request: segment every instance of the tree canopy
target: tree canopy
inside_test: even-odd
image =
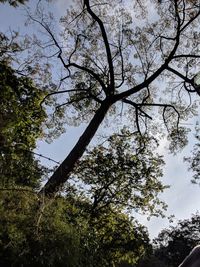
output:
[[[199,225],[200,221],[200,217],[198,213],[192,215],[190,219],[181,220],[174,226],[172,226],[167,229],[162,230],[158,237],[154,241],[156,245],[156,250],[157,248],[156,254],[159,259],[164,261],[167,266],[178,266],[185,258],[195,246],[199,244],[200,238]]]
[[[161,266],[166,267],[176,267],[180,265],[183,261],[190,253],[195,246],[199,245],[200,237],[200,233],[199,229],[200,217],[198,213],[192,215],[189,219],[180,220],[175,224],[172,225],[167,228],[163,229],[154,240],[152,240],[150,248],[146,252],[140,259],[137,263],[129,266],[140,267],[153,267],[153,266],[157,267]]]
[[[60,21],[63,31],[58,39],[58,34],[52,26],[52,21],[38,11],[38,18],[30,14],[32,21],[37,22],[45,30],[49,37],[46,41],[49,45],[49,49],[43,50],[43,57],[52,57],[56,56],[63,68],[59,86],[44,99],[54,98],[56,102],[55,107],[55,112],[63,113],[68,124],[79,124],[83,122],[89,122],[87,127],[70,153],[50,178],[43,189],[46,194],[55,193],[69,178],[76,164],[83,154],[99,128],[105,122],[105,118],[110,120],[119,114],[124,118],[121,124],[125,124],[142,136],[147,135],[161,138],[166,134],[170,143],[170,150],[174,152],[184,147],[187,142],[187,135],[188,129],[179,123],[196,114],[197,102],[191,100],[191,95],[198,95],[198,87],[194,78],[198,71],[197,67],[199,59],[198,48],[198,40],[199,6],[198,1],[164,1],[160,2],[152,0],[144,3],[137,1],[130,2],[114,0],[111,4],[103,1],[92,1],[87,0],[80,2],[75,1],[72,8],[67,11],[67,15],[62,17]],[[148,10],[150,4],[154,9]],[[42,44],[42,39],[38,43]]]
[[[124,129],[121,134],[121,136],[115,134],[111,136],[107,142],[107,146],[103,145],[96,146],[93,150],[89,150],[83,158],[77,165],[75,169],[75,178],[81,181],[81,186],[82,190],[77,189],[77,195],[80,190],[80,194],[90,197],[92,200],[92,208],[94,213],[100,211],[106,207],[114,207],[123,210],[127,209],[141,212],[152,215],[158,215],[165,206],[163,202],[159,200],[158,195],[161,192],[167,187],[163,185],[159,179],[162,174],[162,167],[164,163],[162,157],[152,151],[153,146],[156,150],[157,145],[154,140],[146,140],[147,144],[141,152],[137,148],[141,138],[140,136],[131,134],[128,130]]]

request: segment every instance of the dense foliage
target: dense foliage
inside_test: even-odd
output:
[[[0,259],[1,266],[67,266],[79,266],[77,265],[79,254],[79,246],[80,242],[78,232],[64,217],[67,216],[66,211],[69,207],[61,201],[57,200],[48,201],[38,197],[31,189],[20,188],[10,191],[1,191],[1,208],[0,212],[1,216],[0,247]]]
[[[131,221],[127,216],[117,211],[105,210],[95,218],[91,218],[90,214],[87,209],[88,205],[83,205],[83,202],[68,200],[63,197],[59,197],[50,200],[39,196],[29,188],[17,188],[10,190],[0,190],[0,264],[5,267],[14,266],[66,266],[70,267],[101,266],[114,266],[123,260],[130,262],[136,262],[148,247],[149,240],[145,229],[135,221]]]
[[[39,186],[39,181],[41,177],[41,171],[37,161],[35,160],[31,152],[35,148],[37,139],[42,136],[42,123],[46,116],[45,112],[40,107],[40,103],[46,91],[35,86],[32,80],[28,77],[18,76],[12,68],[6,61],[2,60],[0,63],[0,103],[1,107],[0,124],[0,163],[1,185],[16,184],[18,185],[35,187]]]
[[[200,180],[199,182],[200,176],[200,129],[199,125],[196,126],[196,130],[195,137],[196,143],[193,148],[193,150],[190,156],[185,158],[185,160],[189,165],[189,169],[193,171],[193,178],[192,182],[196,184],[200,184]]]
[[[90,197],[92,201],[92,209],[94,213],[97,213],[106,207],[110,208],[114,207],[123,210],[135,211],[145,213],[150,215],[158,215],[165,206],[163,202],[159,200],[158,195],[161,192],[166,188],[159,179],[162,175],[162,167],[164,163],[162,157],[152,151],[153,147],[156,151],[157,145],[154,139],[142,138],[137,134],[132,134],[126,128],[119,134],[114,134],[102,145],[97,146],[93,149],[88,151],[86,155],[78,162],[75,172],[75,177],[82,183],[80,183],[82,190],[78,188],[77,192]],[[143,148],[141,147],[141,143],[143,143]],[[73,174],[70,178],[74,178]]]
[[[194,215],[189,219],[186,219],[178,222],[177,226],[172,226],[168,229],[163,229],[156,240],[155,238],[155,243],[158,249],[156,253],[158,258],[163,260],[167,266],[173,267],[179,265],[183,260],[190,252],[194,246],[198,245],[200,241],[200,217],[198,213]]]
[[[137,264],[132,266],[143,267],[153,267],[153,266],[157,267],[161,266],[166,267],[175,267],[179,266],[184,259],[188,256],[193,248],[200,243],[200,217],[199,213],[197,213],[192,215],[190,219],[181,220],[175,225],[171,226],[168,228],[164,229],[159,233],[158,237],[153,240],[152,245],[152,249],[148,251],[148,253],[142,258],[140,260]]]

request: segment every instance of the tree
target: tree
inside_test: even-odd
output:
[[[149,244],[149,238],[145,228],[141,225],[135,220],[130,220],[128,216],[115,209],[112,210],[104,209],[95,219],[93,215],[91,221],[90,219],[91,235],[86,236],[90,238],[96,242],[92,242],[94,246],[88,249],[93,249],[89,254],[86,250],[86,257],[90,255],[91,259],[83,266],[116,266],[120,263],[124,261],[134,263],[138,261],[148,248]]]
[[[15,184],[25,186],[38,187],[41,176],[42,169],[41,169],[37,160],[34,160],[34,156],[31,152],[35,148],[37,139],[43,135],[42,125],[46,116],[45,112],[40,107],[40,102],[45,94],[45,89],[36,87],[30,78],[17,75],[14,69],[12,69],[7,61],[2,60],[0,63],[0,88],[1,86],[0,97],[1,110],[0,121],[0,154],[1,162],[0,160],[1,185],[6,186]]]
[[[189,156],[191,157],[186,157],[185,160],[189,165],[189,169],[193,171],[193,178],[192,182],[195,184],[199,184],[200,172],[200,139],[199,133],[200,129],[199,130],[199,125],[197,125],[196,130],[195,139],[196,137],[197,142],[194,146],[193,148],[192,155]]]
[[[84,202],[74,198],[57,197],[53,199],[38,196],[31,188],[19,187],[14,189],[10,189],[0,190],[0,199],[1,203],[0,210],[0,265],[7,267],[11,265],[15,267],[24,265],[27,266],[63,266],[76,267],[86,266],[90,267],[99,266],[115,266],[120,262],[124,260],[131,262],[136,262],[148,247],[149,241],[148,234],[145,228],[135,221],[129,219],[128,216],[116,210],[105,210],[95,218],[91,218],[88,207]]]
[[[123,213],[117,206],[106,206],[101,211],[93,208],[93,204],[89,201],[87,193],[79,200],[79,195],[76,191],[75,194],[67,192],[66,201],[63,196],[50,200],[36,194],[36,189],[44,173],[30,152],[35,146],[37,138],[43,133],[42,123],[46,115],[40,108],[39,104],[44,92],[34,85],[30,78],[18,76],[8,63],[2,61],[0,65],[1,69],[1,105],[2,109],[1,126],[1,177],[0,200],[1,204],[0,215],[0,225],[2,225],[0,232],[0,264],[4,266],[19,266],[23,265],[30,266],[66,266],[66,261],[69,266],[110,266],[122,261],[136,262],[144,252],[149,241],[147,232],[143,227]],[[126,145],[126,139],[122,141],[114,135],[112,147],[118,144],[119,153],[123,152]],[[139,160],[131,162],[131,155],[127,154],[127,167],[130,162],[130,168],[135,164],[139,165]],[[157,183],[161,190],[163,185]],[[157,162],[163,163],[160,157]],[[98,182],[96,182],[96,190],[98,190]],[[90,169],[86,166],[85,172]],[[94,180],[90,179],[91,185]],[[139,208],[142,203],[138,203]]]
[[[64,266],[83,266],[78,264],[80,255],[79,251],[80,245],[80,237],[77,229],[65,219],[66,211],[69,207],[65,201],[61,199],[52,200],[51,202],[38,197],[32,189],[19,188],[15,190],[8,190],[0,191],[0,199],[2,204],[0,210],[0,219],[1,223],[0,230],[0,262],[1,266]]]
[[[45,122],[47,118],[46,108],[41,108],[40,104],[45,95],[51,91],[45,82],[42,85],[37,82],[37,78],[40,68],[36,68],[35,61],[30,57],[28,61],[24,54],[31,46],[27,37],[20,40],[18,32],[11,32],[7,37],[4,33],[0,33],[0,102],[1,106],[0,123],[0,171],[1,177],[0,186],[7,187],[16,185],[27,186],[37,189],[41,186],[40,182],[47,171],[34,156],[34,151],[38,138],[44,137],[46,127]],[[25,61],[23,63],[19,60]],[[35,67],[33,72],[33,66]]]
[[[162,259],[158,259],[152,252],[152,255],[148,255],[144,258],[141,259],[138,264],[134,265],[134,267],[158,267],[163,266],[161,267],[166,267],[169,265],[166,265]]]
[[[200,238],[200,231],[199,233],[200,225],[200,217],[198,213],[193,215],[190,219],[186,219],[178,222],[177,226],[172,226],[168,229],[163,229],[154,242],[156,246],[156,250],[155,254],[159,259],[164,261],[167,266],[178,266],[185,258],[196,245],[199,244]]]
[[[200,225],[200,217],[198,213],[192,215],[190,219],[180,220],[175,226],[171,226],[167,229],[163,229],[159,234],[157,238],[155,238],[151,244],[150,248],[144,256],[140,258],[139,262],[132,266],[141,267],[149,267],[158,266],[175,267],[179,266],[181,262],[182,262],[195,246],[199,244],[200,238],[200,233],[199,229]]]
[[[124,128],[121,135],[114,134],[107,140],[106,144],[97,146],[92,150],[87,152],[85,156],[78,163],[72,176],[72,180],[67,181],[81,186],[80,190],[77,185],[76,193],[91,199],[92,214],[95,216],[100,212],[106,208],[125,210],[142,212],[151,215],[158,215],[165,206],[163,202],[158,199],[158,194],[163,191],[166,187],[159,181],[159,177],[162,176],[162,171],[163,161],[162,157],[152,152],[152,148],[156,149],[157,145],[154,140],[143,139],[143,142],[147,143],[141,151],[141,137],[137,133],[133,134]],[[77,179],[79,182],[75,182]]]
[[[48,88],[44,85],[40,87],[34,75],[38,70],[33,71],[32,65],[25,62],[25,71],[21,71],[16,67],[17,61],[12,55],[23,50],[19,44],[12,39],[10,43],[5,35],[1,34],[0,57],[1,55],[0,67],[1,105],[2,111],[0,119],[1,135],[1,162],[0,166],[2,182],[0,192],[0,265],[7,266],[67,266],[110,266],[115,266],[122,261],[135,263],[145,251],[149,242],[148,234],[145,228],[131,218],[116,206],[105,206],[101,212],[94,214],[92,204],[87,196],[81,197],[68,191],[66,196],[59,196],[50,199],[36,193],[43,172],[31,153],[35,147],[37,138],[43,135],[43,123],[47,115],[41,108],[40,103],[45,94],[49,93]],[[158,171],[156,163],[152,176],[152,182],[154,179],[153,174]],[[162,190],[162,184],[155,182]],[[127,163],[131,163],[131,159],[127,159]],[[161,157],[158,162],[162,163]],[[124,143],[121,152],[125,145]]]
[[[59,96],[55,111],[63,112],[68,111],[64,114],[69,123],[74,122],[89,121],[88,126],[70,153],[50,178],[42,190],[46,194],[56,193],[69,178],[71,173],[105,118],[114,114],[120,113],[120,105],[125,106],[121,113],[128,115],[128,124],[132,123],[132,128],[140,134],[157,135],[163,131],[163,125],[158,125],[158,120],[154,119],[152,123],[148,122],[156,116],[153,112],[158,112],[160,118],[167,129],[172,151],[182,148],[187,142],[187,129],[179,126],[179,122],[194,114],[196,106],[187,103],[187,96],[198,91],[198,87],[195,83],[194,77],[196,73],[194,66],[198,66],[199,58],[198,48],[199,36],[197,28],[200,14],[198,1],[190,1],[184,0],[159,2],[154,0],[147,2],[135,1],[127,8],[126,1],[115,1],[111,3],[106,3],[102,1],[85,1],[75,3],[74,9],[69,10],[61,20],[63,31],[61,35],[61,39],[57,39],[51,27],[52,23],[46,21],[46,17],[40,14],[42,21],[30,15],[32,19],[37,22],[46,30],[50,37],[48,42],[50,49],[46,51],[48,58],[56,55],[67,74],[62,76],[60,86],[44,99]],[[148,10],[150,3],[155,13],[153,18]],[[162,80],[166,81],[165,86]],[[53,45],[57,50],[53,50]]]

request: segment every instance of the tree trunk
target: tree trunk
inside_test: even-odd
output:
[[[78,160],[79,160],[85,151],[88,145],[95,134],[97,130],[101,124],[107,113],[111,104],[109,101],[104,101],[96,112],[94,116],[86,129],[79,139],[75,146],[74,147],[65,159],[56,170],[41,190],[40,193],[44,193],[46,195],[50,195],[55,193],[59,191],[59,190],[69,177],[70,174]]]

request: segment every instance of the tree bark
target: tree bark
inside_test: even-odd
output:
[[[112,103],[110,101],[106,100],[104,101],[103,101],[100,107],[96,112],[94,116],[74,147],[65,159],[56,170],[41,190],[40,193],[44,193],[45,195],[49,195],[54,194],[59,191],[59,190],[69,177],[69,176],[75,165],[81,157],[85,151],[88,145],[98,129],[106,115]]]

